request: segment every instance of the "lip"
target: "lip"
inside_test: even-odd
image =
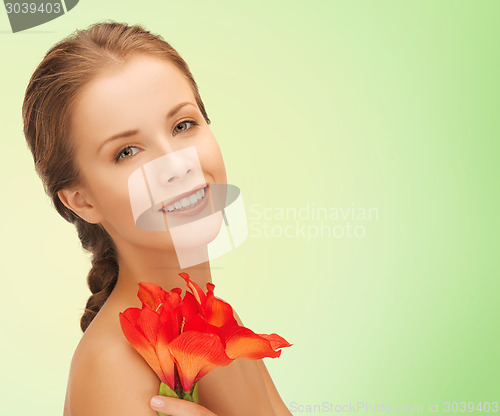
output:
[[[191,194],[196,191],[200,189],[207,188],[204,197],[200,200],[198,200],[194,206],[191,205],[183,208],[182,210],[167,211],[166,209],[167,205],[165,203],[161,203],[163,207],[159,210],[160,213],[169,217],[190,217],[198,214],[205,209],[208,204],[210,199],[209,194],[210,184],[206,184],[200,188],[201,187],[196,186],[189,192],[182,194],[181,199],[186,196]],[[174,201],[178,201],[177,197]]]
[[[195,186],[190,190],[184,193],[179,195],[172,199],[167,201],[163,201],[164,206],[166,207],[166,206],[174,204],[176,202],[180,202],[183,198],[188,196],[195,192],[204,188],[209,185],[206,183],[204,184],[200,184]],[[160,206],[160,210],[162,209]]]

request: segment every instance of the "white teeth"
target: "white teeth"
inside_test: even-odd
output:
[[[184,208],[196,203],[197,202],[205,196],[205,188],[201,188],[203,189],[197,191],[191,195],[187,197],[185,197],[171,205],[169,205],[165,208],[167,212],[175,211],[173,210]]]

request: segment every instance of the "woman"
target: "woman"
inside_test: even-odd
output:
[[[92,267],[87,277],[91,293],[81,320],[82,338],[75,352],[71,365],[64,412],[66,416],[121,414],[137,416],[156,415],[152,409],[175,415],[291,415],[279,395],[262,360],[236,360],[227,366],[214,369],[199,381],[200,405],[157,395],[160,382],[155,373],[127,341],[120,327],[118,315],[128,307],[141,307],[137,294],[139,280],[153,282],[168,290],[180,286],[178,262],[170,234],[142,230],[134,223],[129,200],[128,177],[139,167],[164,155],[194,146],[207,185],[227,183],[221,152],[209,127],[210,122],[194,80],[186,63],[168,43],[141,27],[112,22],[102,22],[77,31],[51,48],[35,71],[28,86],[23,106],[24,133],[33,155],[36,169],[56,209],[63,218],[75,225],[83,247],[92,253]],[[183,269],[201,288],[211,281],[209,261]],[[152,397],[160,400],[161,407],[149,405]]]

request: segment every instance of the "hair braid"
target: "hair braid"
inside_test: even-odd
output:
[[[85,331],[101,308],[111,293],[117,281],[119,268],[116,257],[116,248],[114,242],[104,228],[100,225],[90,224],[80,219],[76,224],[79,237],[84,248],[92,253],[93,256],[91,262],[92,266],[87,276],[87,280],[89,288],[92,294],[89,298],[86,304],[84,313],[81,318],[80,325],[82,331]]]

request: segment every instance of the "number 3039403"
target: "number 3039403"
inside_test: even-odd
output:
[[[36,3],[16,2],[10,3],[5,3],[6,9],[8,14],[27,14],[29,13],[34,14],[38,13],[53,14],[61,14],[61,4],[59,1],[51,3],[52,2],[40,3],[38,6]]]
[[[479,403],[471,402],[444,402],[443,412],[462,412],[460,413],[468,412],[476,412],[493,413],[497,413],[499,407],[497,402],[477,402]]]

